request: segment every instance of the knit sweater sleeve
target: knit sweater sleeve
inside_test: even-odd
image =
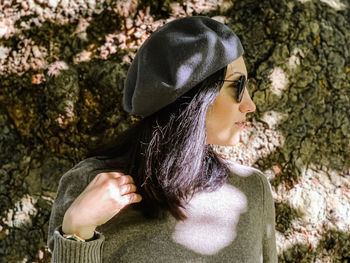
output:
[[[102,262],[102,251],[105,237],[100,233],[96,232],[96,239],[88,242],[80,242],[64,239],[59,230],[62,224],[64,215],[66,211],[78,195],[86,188],[89,183],[97,174],[96,168],[98,168],[99,161],[95,159],[90,158],[81,162],[64,174],[61,179],[58,186],[57,195],[54,201],[50,217],[48,233],[48,246],[52,253],[51,262],[73,262],[77,263],[82,262],[92,263]]]
[[[275,227],[275,209],[271,186],[267,178],[261,172],[260,177],[263,183],[263,212],[264,210],[263,219],[263,263],[278,263],[276,246]]]

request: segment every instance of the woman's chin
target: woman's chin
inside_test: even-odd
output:
[[[236,133],[235,135],[225,140],[217,138],[217,140],[207,140],[208,145],[209,144],[213,144],[223,146],[234,146],[240,143],[241,142],[240,133]]]
[[[230,144],[227,146],[234,146],[240,143],[240,133],[236,133],[232,138],[230,141]]]
[[[241,143],[241,134],[240,130],[235,130],[235,131],[231,133],[231,136],[221,136],[215,135],[217,136],[207,138],[207,144],[211,144],[223,146],[234,146],[240,143]]]

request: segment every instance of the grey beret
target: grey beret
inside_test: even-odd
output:
[[[132,114],[145,117],[150,115],[173,102],[192,88],[215,72],[229,64],[243,54],[244,50],[239,39],[229,27],[213,19],[203,16],[193,16],[174,20],[164,25],[151,34],[151,35],[143,44],[138,51],[128,71],[124,85],[123,106],[126,111]]]

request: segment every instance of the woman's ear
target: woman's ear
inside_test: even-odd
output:
[[[213,102],[208,106],[206,114],[208,117],[208,113],[209,115],[212,111],[214,106],[215,99],[214,102]]]

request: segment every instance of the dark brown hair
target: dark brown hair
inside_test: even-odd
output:
[[[224,184],[229,173],[227,167],[216,155],[210,145],[206,144],[206,129],[205,125],[207,108],[213,103],[223,84],[220,80],[225,78],[227,66],[216,72],[197,85],[188,92],[180,97],[173,103],[136,123],[123,133],[118,136],[114,143],[91,152],[88,156],[96,156],[105,162],[106,167],[118,169],[132,176],[135,182],[138,192],[143,198],[142,202],[134,206],[142,211],[145,216],[156,218],[161,217],[167,210],[178,220],[184,220],[186,217],[183,210],[185,205],[197,191],[213,191]]]

